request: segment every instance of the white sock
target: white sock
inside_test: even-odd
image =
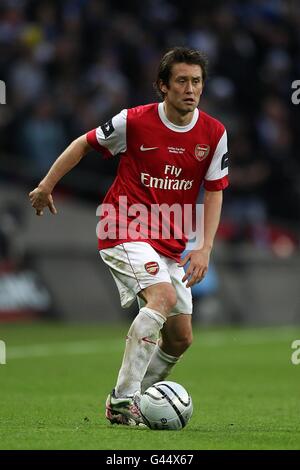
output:
[[[181,356],[177,357],[167,354],[157,345],[154,351],[149,364],[141,386],[141,391],[143,394],[145,390],[152,385],[157,382],[164,380],[170,373],[175,364],[177,363]]]
[[[141,382],[144,376],[154,350],[156,346],[160,331],[166,319],[159,312],[144,306],[134,320],[128,332],[126,340],[126,346],[121,367],[119,373],[115,390],[116,397],[121,397],[133,395],[136,391],[140,391],[141,387]]]

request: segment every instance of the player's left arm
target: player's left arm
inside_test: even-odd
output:
[[[223,197],[223,190],[228,186],[228,177],[227,133],[224,127],[218,141],[209,167],[205,176],[204,183],[205,192],[204,199],[204,242],[202,247],[197,250],[190,251],[185,258],[181,261],[180,265],[183,266],[189,261],[189,265],[182,280],[184,282],[188,280],[186,287],[190,287],[199,282],[203,279],[208,269],[210,255],[220,219]]]
[[[223,196],[223,190],[213,191],[207,191],[206,189],[204,197],[204,242],[202,248],[191,250],[181,262],[180,265],[183,266],[189,261],[189,265],[182,280],[184,282],[189,279],[186,287],[190,287],[199,282],[204,278],[208,269],[210,256],[220,219]]]

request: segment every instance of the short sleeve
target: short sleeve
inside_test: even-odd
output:
[[[209,191],[216,191],[224,189],[228,186],[228,163],[227,134],[225,129],[218,143],[209,167],[206,173],[204,180],[204,188]]]
[[[87,142],[97,151],[101,153],[106,157],[109,157],[125,152],[127,147],[126,136],[127,110],[125,109],[104,124],[90,131],[86,134]]]

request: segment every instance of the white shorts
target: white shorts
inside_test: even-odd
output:
[[[173,310],[169,315],[186,314],[192,314],[192,300],[191,289],[186,287],[182,280],[185,273],[183,267],[179,267],[177,262],[156,252],[151,245],[145,242],[126,242],[111,248],[100,250],[100,254],[104,262],[108,265],[119,291],[121,304],[123,308],[129,307],[137,297],[140,308],[146,304],[137,294],[142,290],[152,285],[163,282],[169,282],[174,286],[177,296],[177,302]]]

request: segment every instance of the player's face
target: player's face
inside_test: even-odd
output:
[[[178,112],[183,115],[193,112],[197,106],[198,106],[203,89],[203,85],[202,70],[200,66],[195,64],[177,63],[172,66],[171,76],[168,85],[162,85],[161,89],[165,94],[165,102]]]

